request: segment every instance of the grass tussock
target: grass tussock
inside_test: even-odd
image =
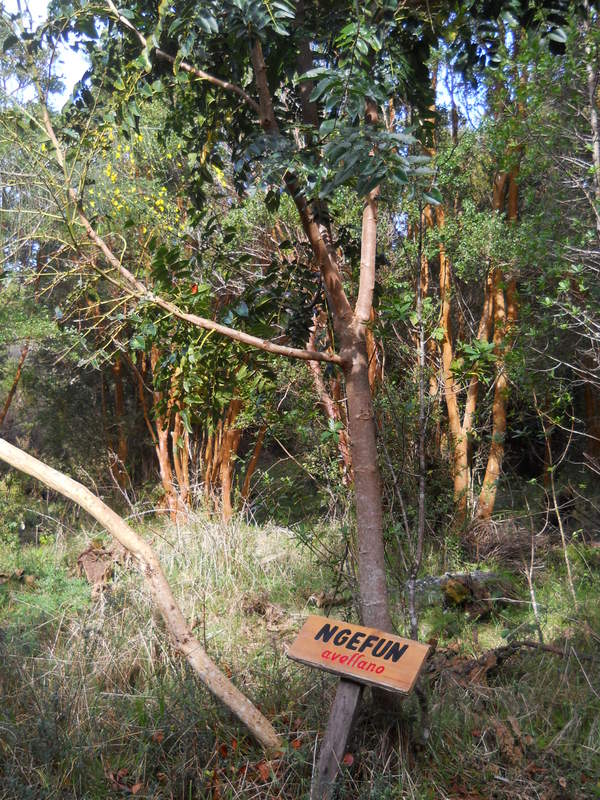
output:
[[[151,526],[143,531],[157,549],[182,608],[211,656],[261,708],[285,739],[288,748],[280,759],[269,761],[235,721],[203,688],[183,660],[173,652],[141,578],[127,565],[117,566],[110,587],[92,601],[89,586],[73,572],[77,557],[91,537],[72,537],[34,547],[0,550],[0,573],[22,569],[35,580],[6,580],[0,589],[0,799],[143,797],[164,800],[259,798],[308,798],[317,736],[323,732],[336,679],[286,660],[285,650],[306,615],[316,611],[312,598],[340,586],[335,569],[338,537],[334,531],[322,531],[316,558],[314,541],[301,543],[288,530],[276,527],[250,528],[238,523],[227,528],[199,519],[180,527]],[[600,613],[598,609],[600,567],[596,555],[580,546],[571,553],[579,592],[579,609],[573,609],[557,557],[535,577],[544,640],[556,643],[563,655],[534,650],[521,651],[474,681],[451,666],[515,638],[530,638],[533,624],[527,586],[515,586],[521,601],[502,605],[485,618],[469,619],[462,609],[423,608],[422,638],[435,637],[447,665],[422,676],[423,700],[410,696],[396,712],[365,704],[339,781],[338,798],[432,798],[557,800],[600,797]],[[331,615],[350,618],[353,608],[336,607]],[[403,625],[403,599],[396,597],[397,620]]]

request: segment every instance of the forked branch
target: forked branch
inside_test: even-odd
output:
[[[109,265],[116,270],[136,296],[162,308],[175,317],[203,329],[216,332],[231,339],[270,353],[290,358],[308,361],[313,360],[341,364],[340,355],[317,351],[311,351],[278,344],[229,327],[212,320],[184,311],[175,304],[155,294],[129,270],[125,266],[95,229],[83,210],[80,199],[75,189],[70,184],[67,188],[68,197],[75,207],[78,218],[89,238],[101,251]],[[64,171],[66,162],[64,153],[52,125],[49,113],[40,92],[43,122],[46,131],[53,145],[57,162]]]

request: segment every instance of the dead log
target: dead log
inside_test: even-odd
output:
[[[84,486],[0,438],[0,458],[11,466],[43,482],[48,486],[79,505],[98,521],[112,536],[126,548],[137,561],[141,572],[148,585],[176,649],[185,657],[195,673],[207,687],[250,731],[269,752],[282,750],[280,739],[270,723],[218,668],[208,656],[185,619],[177,603],[157,557],[150,545],[136,533],[111,509]]]

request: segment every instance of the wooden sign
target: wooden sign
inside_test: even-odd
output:
[[[287,653],[288,657],[298,662],[334,673],[351,680],[407,694],[411,692],[429,651],[429,646],[389,634],[379,630],[320,616],[309,616]]]

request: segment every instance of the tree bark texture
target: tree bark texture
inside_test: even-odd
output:
[[[233,496],[234,492],[234,463],[238,452],[243,430],[236,426],[236,421],[242,409],[243,403],[239,397],[233,397],[227,407],[222,417],[218,422],[214,430],[207,432],[203,452],[204,478],[204,493],[207,504],[215,511],[220,511],[223,521],[227,523],[231,520],[234,510]],[[259,450],[253,470],[258,460]]]
[[[494,270],[493,290],[494,352],[496,359],[496,374],[492,414],[492,433],[490,450],[477,506],[477,519],[489,519],[494,510],[504,457],[509,391],[509,384],[506,368],[505,356],[510,344],[512,330],[516,322],[518,313],[516,280],[513,276],[504,287],[505,275],[499,267]],[[506,215],[508,224],[516,225],[518,220],[518,185],[517,181],[519,169],[517,164],[509,173],[502,173],[502,180],[496,182],[502,184],[502,192],[493,198],[495,209],[499,211],[502,206],[504,189],[506,192]]]
[[[248,501],[250,495],[251,481],[256,469],[262,449],[267,428],[266,424],[262,424],[259,430],[257,437],[250,460],[246,469],[244,480],[240,494],[241,503],[244,504]]]

